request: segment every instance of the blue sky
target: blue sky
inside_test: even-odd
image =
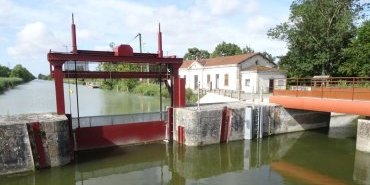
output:
[[[217,44],[223,41],[235,43],[243,48],[247,45],[258,51],[266,51],[274,55],[280,55],[285,54],[287,50],[284,42],[269,39],[266,34],[267,30],[288,19],[291,0],[183,0],[179,1],[173,0],[152,1],[148,0],[82,0],[78,1],[72,0],[0,0],[0,65],[12,67],[17,64],[21,64],[28,68],[33,74],[48,73],[49,66],[45,56],[49,50],[60,51],[71,50],[70,26],[71,22],[71,13],[74,12],[77,29],[77,43],[79,49],[102,50],[109,50],[109,43],[113,42],[117,44],[128,43],[133,47],[134,51],[138,51],[138,40],[132,40],[138,32],[143,34],[143,52],[157,52],[156,43],[157,24],[161,21],[164,45],[164,53],[182,57],[189,47],[197,47],[211,52]]]

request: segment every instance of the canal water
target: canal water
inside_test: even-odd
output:
[[[138,146],[122,147],[91,151],[79,152],[74,163],[63,167],[42,170],[29,174],[0,177],[0,185],[45,185],[49,184],[60,185],[74,184],[79,185],[98,185],[113,184],[146,185],[158,184],[189,185],[210,184],[214,185],[253,184],[261,185],[324,184],[334,185],[359,184],[370,184],[370,155],[355,151],[355,127],[349,127],[325,129],[278,135],[260,140],[232,142],[228,144],[218,144],[201,147],[186,147],[162,142]]]
[[[95,89],[79,84],[78,89],[79,98],[80,116],[114,115],[119,114],[123,114],[149,112],[158,112],[160,109],[160,104],[159,97],[142,96],[138,95],[112,91],[107,91],[99,89]],[[56,112],[56,108],[55,89],[53,81],[37,80],[30,81],[31,82],[18,86],[11,90],[5,92],[4,94],[0,95],[0,115],[9,115],[27,113]],[[74,84],[64,84],[65,93],[64,93],[66,113],[72,112],[73,117],[77,117],[76,90]],[[163,108],[170,103],[168,99],[163,99]]]
[[[169,143],[161,142],[137,146],[119,147],[100,150],[78,152],[73,163],[63,167],[39,170],[33,173],[0,177],[0,185],[45,185],[49,184],[62,185],[95,185],[116,184],[139,185],[165,184],[178,185],[201,185],[205,184],[220,185],[248,184],[267,185],[286,185],[331,184],[335,185],[358,184],[370,184],[370,155],[356,151],[356,124],[350,124],[337,127],[278,135],[258,140],[233,142],[226,144],[218,144],[201,147],[190,147],[180,146],[175,143]],[[159,106],[157,98],[129,95],[81,87],[81,92],[85,97],[81,98],[81,109],[89,109],[80,113],[84,115],[117,114],[149,111],[157,111]],[[28,84],[23,85],[0,96],[1,114],[25,113],[31,109],[23,106],[33,105],[38,112],[49,111],[55,111],[54,92],[52,82],[42,81],[34,81]],[[14,105],[3,108],[4,103],[9,103]],[[21,93],[22,89],[30,93],[28,94]]]

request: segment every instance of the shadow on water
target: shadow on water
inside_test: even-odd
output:
[[[189,184],[303,184],[370,184],[370,155],[355,151],[355,142],[347,131],[320,129],[318,130],[272,136],[261,140],[231,142],[227,144],[218,144],[200,147],[189,147],[166,143],[155,143],[139,146],[119,147],[99,150],[79,152],[76,156],[75,163],[64,167],[41,170],[29,175],[15,176],[5,176],[0,178],[0,184],[22,185],[31,184],[87,184],[91,185],[110,184],[172,184],[176,185]],[[340,137],[341,133],[347,135]]]

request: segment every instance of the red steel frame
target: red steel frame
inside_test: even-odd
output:
[[[72,17],[72,24],[71,28],[72,32],[72,53],[58,52],[50,52],[46,55],[50,64],[50,71],[51,75],[54,79],[55,85],[56,99],[57,113],[61,115],[65,114],[64,89],[63,82],[63,78],[67,78],[67,73],[67,72],[62,69],[63,64],[68,61],[84,62],[88,61],[101,62],[125,63],[142,64],[154,64],[164,66],[171,72],[168,74],[160,72],[102,72],[98,71],[90,72],[85,71],[83,72],[78,71],[70,73],[68,73],[68,78],[150,78],[171,80],[171,85],[168,84],[171,97],[171,107],[181,107],[185,106],[185,79],[180,78],[178,72],[183,60],[182,58],[170,57],[164,57],[162,47],[162,34],[159,25],[158,40],[158,53],[132,53],[132,55],[123,56],[115,52],[103,51],[79,50],[77,49],[76,34],[76,27],[74,23],[73,14]],[[169,140],[172,140],[173,124],[173,120],[169,119],[167,124]],[[105,128],[105,130],[110,130],[109,128]],[[118,139],[113,136],[113,138]]]

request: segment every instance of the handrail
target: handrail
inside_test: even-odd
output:
[[[341,99],[352,100],[370,100],[370,77],[331,77],[327,78],[319,78],[315,79],[311,78],[291,78],[285,79],[285,87],[277,89],[274,88],[273,95],[276,96],[287,96],[304,97],[327,98]]]

